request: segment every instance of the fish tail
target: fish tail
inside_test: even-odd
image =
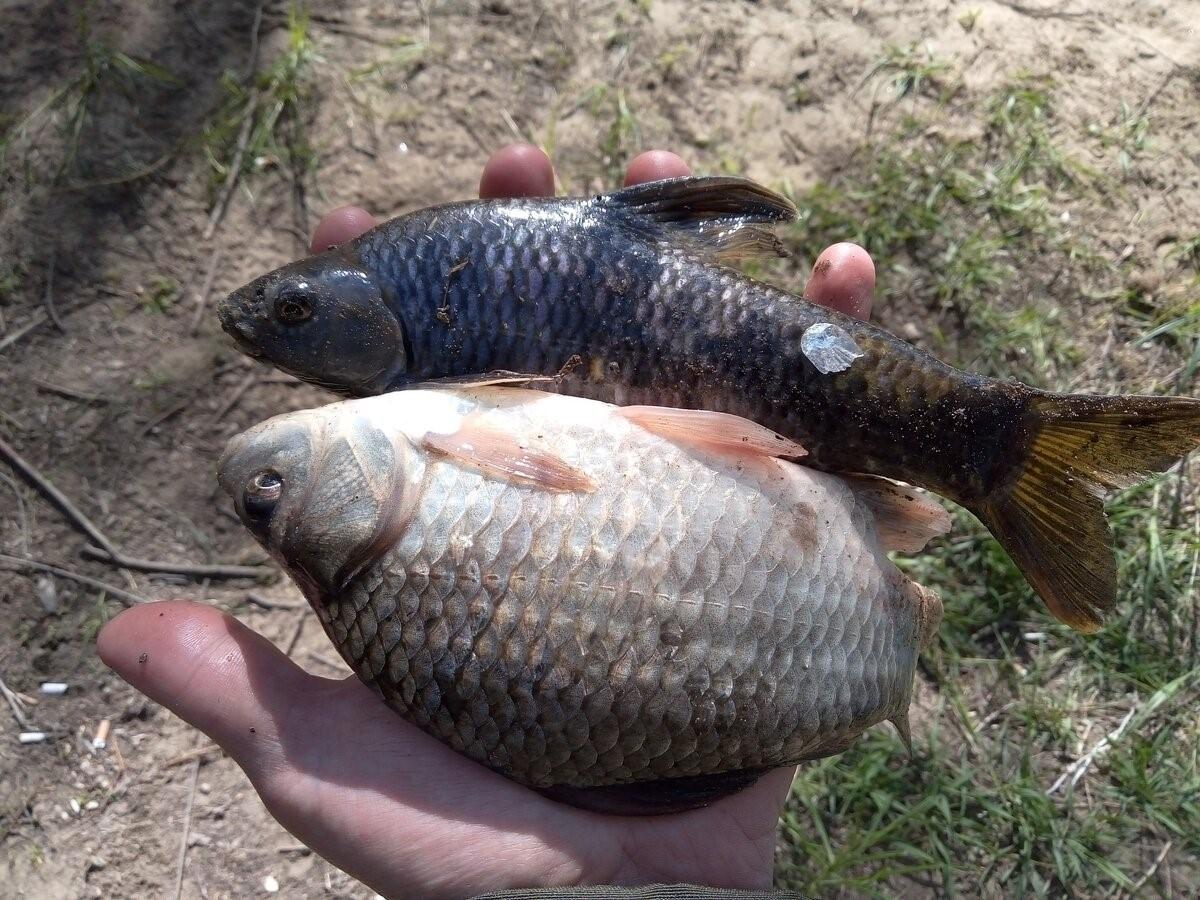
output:
[[[1083,632],[1095,632],[1116,599],[1116,570],[1112,542],[1102,504],[1107,492],[1132,485],[1148,475],[1169,468],[1200,443],[1200,400],[1178,397],[1039,394],[1032,400],[1031,440],[1027,458],[1005,489],[973,509],[996,537],[1056,618]]]

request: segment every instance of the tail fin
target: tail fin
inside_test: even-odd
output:
[[[1200,443],[1200,400],[1177,397],[1064,395],[1046,394],[1033,399],[1032,445],[1015,483],[1004,493],[983,503],[976,511],[1056,617],[1079,631],[1094,632],[1116,600],[1116,573],[1112,544],[1103,509],[1103,497],[1111,490],[1132,485],[1149,474],[1165,470]]]

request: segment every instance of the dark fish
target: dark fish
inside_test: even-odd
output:
[[[1094,631],[1115,602],[1116,572],[1102,501],[1105,493],[1170,466],[1200,442],[1200,401],[1175,397],[1064,395],[962,372],[880,329],[747,278],[722,263],[780,249],[767,226],[795,215],[788,200],[741,178],[697,177],[650,183],[594,198],[466,202],[420,210],[385,223],[352,242],[280,268],[229,296],[220,307],[222,324],[244,349],[300,377],[351,395],[379,393],[426,380],[506,371],[558,376],[552,389],[611,402],[710,409],[749,418],[806,446],[813,468],[887,476],[925,486],[971,509],[995,535],[1057,617],[1080,630]]]
[[[752,782],[763,770],[840,752],[873,724],[890,718],[907,738],[907,715],[919,648],[936,630],[941,611],[937,596],[905,578],[887,557],[887,549],[915,550],[950,525],[946,511],[930,499],[879,479],[845,479],[774,458],[804,451],[754,423],[719,413],[611,405],[528,390],[407,390],[279,416],[231,440],[218,472],[244,523],[300,585],[343,658],[392,708],[451,747],[519,782],[580,805],[622,812],[659,812],[697,805]]]

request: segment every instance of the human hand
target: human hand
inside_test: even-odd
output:
[[[99,656],[129,683],[210,736],[243,768],[269,811],[290,831],[324,857],[387,896],[462,897],[507,887],[682,882],[758,889],[770,886],[777,820],[795,770],[771,771],[750,788],[704,808],[664,817],[626,818],[589,813],[553,802],[462,757],[400,718],[353,676],[338,681],[308,674],[262,637],[228,615],[198,603],[166,602],[132,608],[115,618],[98,637]],[[866,318],[875,279],[869,256],[853,245],[841,244],[827,249],[817,261],[806,292],[809,298]],[[519,144],[496,153],[485,168],[479,191],[484,197],[550,195],[554,185],[549,160],[537,149]],[[314,251],[353,238],[374,224],[368,213],[348,206],[327,215],[315,231]],[[687,166],[674,154],[654,151],[630,163],[627,184],[687,174]]]

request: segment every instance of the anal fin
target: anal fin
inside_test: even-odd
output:
[[[948,533],[952,525],[949,513],[933,498],[915,488],[874,476],[844,476],[858,495],[874,513],[877,533],[886,550],[913,553],[921,550],[932,538]]]
[[[655,435],[678,444],[692,446],[711,451],[756,456],[796,458],[806,455],[804,448],[797,443],[759,424],[732,414],[718,412],[651,406],[628,406],[617,409],[616,413]]]
[[[593,812],[614,815],[640,816],[669,814],[707,806],[723,798],[752,786],[769,769],[759,768],[732,771],[708,775],[676,777],[652,781],[584,788],[565,786],[544,787],[538,791],[553,800]]]

